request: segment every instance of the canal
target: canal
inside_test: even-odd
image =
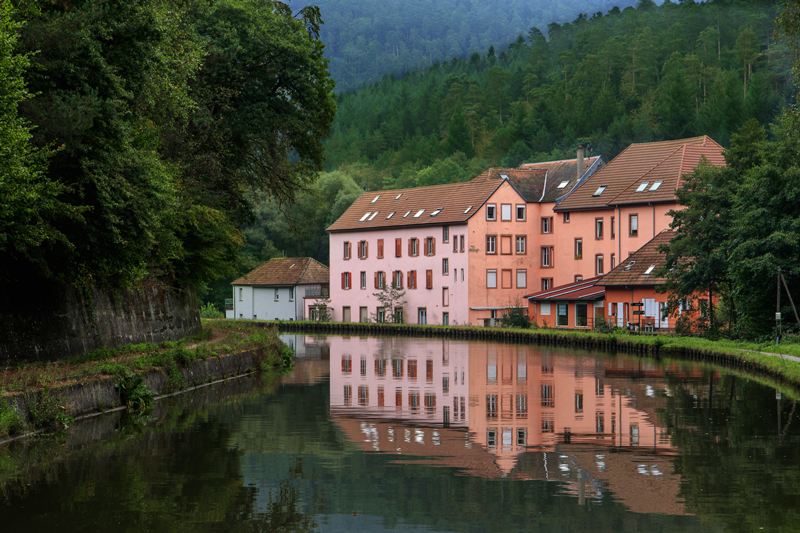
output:
[[[796,531],[800,522],[800,411],[773,389],[720,368],[536,346],[397,337],[374,338],[285,336],[299,355],[294,372],[279,383],[244,378],[165,400],[144,417],[111,413],[80,421],[62,435],[32,438],[0,448],[0,515],[3,531],[413,531]]]

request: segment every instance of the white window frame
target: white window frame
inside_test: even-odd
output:
[[[487,204],[486,209],[486,219],[492,221],[497,220],[496,204]]]
[[[488,269],[487,272],[487,288],[497,288],[497,269]]]

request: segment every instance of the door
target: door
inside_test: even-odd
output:
[[[418,311],[418,324],[423,325],[427,324],[427,312],[426,308],[419,308]]]
[[[343,308],[343,317],[342,321],[345,322],[351,322],[351,317],[350,308],[349,306]]]

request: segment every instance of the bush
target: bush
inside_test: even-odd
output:
[[[513,307],[504,311],[501,318],[501,322],[503,326],[508,327],[524,328],[526,329],[531,327],[531,321],[525,312],[525,308],[521,307]]]
[[[16,406],[11,404],[5,400],[1,400],[0,403],[0,436],[6,436],[20,433],[24,428],[24,422],[20,412],[19,411]]]
[[[50,389],[47,387],[38,393],[30,393],[26,394],[26,403],[29,411],[31,423],[34,428],[38,428],[65,429],[73,419],[66,412],[66,408],[61,405],[61,399],[51,394]]]
[[[210,319],[218,319],[225,318],[225,314],[220,310],[218,310],[214,304],[209,302],[204,305],[200,307],[200,317]]]
[[[128,370],[115,386],[119,394],[121,403],[127,406],[129,411],[143,411],[147,406],[153,402],[153,394],[145,385],[142,377]]]

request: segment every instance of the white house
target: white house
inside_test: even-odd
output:
[[[302,320],[305,316],[305,307],[304,300],[325,297],[329,294],[329,268],[312,258],[279,258],[272,259],[240,278],[232,282],[233,290],[233,297],[226,307],[226,318],[269,320]]]

